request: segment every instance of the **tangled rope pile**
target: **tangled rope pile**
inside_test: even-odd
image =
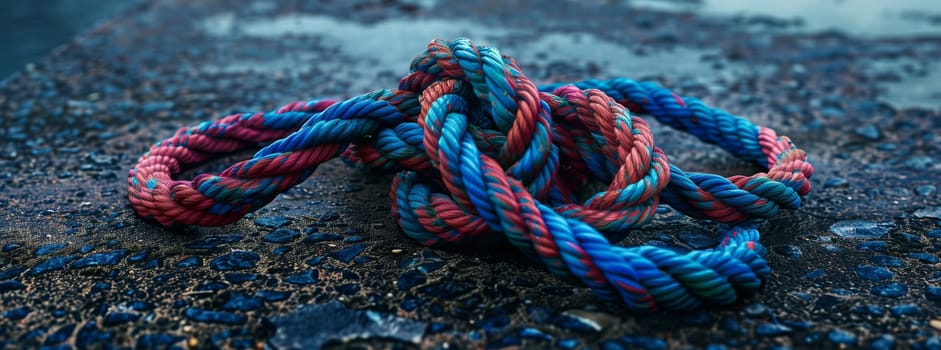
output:
[[[507,241],[529,256],[541,260],[552,273],[566,280],[580,281],[603,299],[621,299],[632,311],[687,310],[705,304],[728,304],[755,292],[769,271],[754,220],[774,216],[780,208],[796,208],[809,190],[813,168],[788,138],[690,98],[684,98],[654,84],[622,79],[582,81],[572,85],[534,86],[512,58],[502,56],[496,49],[463,40],[433,41],[416,59],[397,90],[379,90],[343,101],[323,100],[291,103],[269,113],[241,113],[180,130],[172,137],[154,145],[129,172],[129,200],[139,215],[166,225],[222,226],[236,221],[312,175],[318,165],[340,155],[351,161],[386,170],[400,170],[392,184],[392,213],[406,234],[428,246],[466,245],[483,246]],[[767,168],[768,172],[727,178],[711,174],[687,173],[670,163],[654,142],[648,123],[631,113],[645,114]],[[611,239],[650,221],[661,201],[691,217],[706,218],[724,224],[719,247],[685,253],[653,246],[625,247],[612,244]],[[203,174],[188,182],[171,179],[183,166],[270,141],[249,160],[238,162],[217,175]],[[606,189],[580,201],[579,191],[596,182],[608,184]]]

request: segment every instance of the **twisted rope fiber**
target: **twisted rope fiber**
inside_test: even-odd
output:
[[[788,138],[690,98],[684,98],[654,84],[618,79],[536,87],[520,70],[518,64],[495,49],[460,39],[453,41],[434,40],[412,63],[411,71],[395,90],[379,90],[343,101],[323,100],[291,103],[269,113],[241,113],[180,130],[172,137],[154,145],[129,172],[129,200],[138,214],[166,226],[183,225],[223,226],[267,204],[278,195],[309,177],[319,164],[341,155],[349,162],[364,164],[378,169],[399,171],[392,182],[392,213],[406,234],[428,246],[460,245],[478,247],[509,242],[527,255],[543,262],[551,272],[562,279],[581,282],[603,299],[622,300],[631,311],[650,312],[662,309],[687,310],[706,304],[727,304],[755,292],[769,271],[754,220],[774,216],[780,208],[796,208],[809,189],[813,167]],[[633,113],[650,115],[671,126],[768,168],[766,173],[725,178],[714,174],[688,173],[671,164],[655,144],[648,125]],[[613,245],[610,241],[651,220],[661,200],[687,215],[723,222],[720,244],[715,249],[686,252],[651,246],[627,247]],[[171,179],[183,167],[269,141],[253,158],[236,164],[216,175],[204,174],[186,182]],[[607,188],[582,200],[579,192],[592,183],[608,183]]]

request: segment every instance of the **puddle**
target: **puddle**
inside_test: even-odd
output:
[[[933,0],[898,0],[894,1],[866,0],[847,1],[841,0],[800,0],[778,1],[727,0],[677,1],[653,0],[630,0],[629,6],[668,11],[689,11],[714,16],[725,17],[737,15],[764,16],[788,20],[799,19],[802,24],[796,28],[801,32],[816,32],[834,29],[853,35],[865,37],[900,37],[923,36],[941,36],[941,1]]]
[[[941,87],[938,83],[940,65],[936,63],[923,63],[907,58],[899,59],[874,60],[866,62],[869,74],[874,77],[887,76],[896,76],[898,80],[888,79],[880,79],[878,84],[882,91],[880,98],[898,108],[922,108],[932,110],[941,110]]]
[[[525,28],[504,27],[496,28],[460,20],[413,20],[391,19],[368,24],[315,15],[289,15],[265,18],[238,18],[232,13],[210,17],[201,24],[202,30],[211,35],[222,37],[235,35],[274,40],[289,36],[303,36],[316,37],[327,50],[340,53],[333,57],[321,55],[312,61],[313,52],[298,51],[292,56],[272,59],[272,62],[228,62],[221,66],[206,66],[204,71],[211,72],[278,71],[317,64],[323,71],[339,73],[351,69],[350,62],[355,62],[359,76],[368,77],[371,72],[391,72],[395,76],[404,75],[413,59],[432,38],[448,38],[469,37],[479,44],[487,44],[503,48],[502,53],[515,57],[523,64],[539,62],[561,61],[574,66],[592,65],[600,70],[594,77],[599,78],[627,77],[638,79],[645,77],[660,76],[669,78],[692,77],[704,81],[719,79],[730,80],[743,75],[767,75],[774,72],[774,66],[745,65],[722,62],[723,69],[712,68],[723,55],[717,50],[677,47],[666,49],[634,46],[605,40],[588,33],[555,32],[537,33]],[[366,79],[358,79],[363,85],[351,86],[354,91],[365,90],[376,87]],[[712,60],[703,60],[707,55]]]

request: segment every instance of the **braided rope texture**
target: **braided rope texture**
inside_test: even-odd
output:
[[[516,62],[494,48],[461,39],[451,41],[435,40],[411,63],[411,70],[395,90],[378,90],[343,101],[323,100],[291,103],[268,113],[240,113],[179,130],[175,135],[152,146],[128,175],[129,199],[137,214],[166,226],[185,225],[220,226],[233,223],[309,177],[320,164],[341,155],[346,161],[397,173],[391,186],[392,212],[405,234],[430,247],[456,246],[481,247],[509,243],[546,266],[556,277],[588,286],[599,298],[622,301],[631,311],[688,310],[705,305],[726,305],[756,292],[770,272],[754,221],[774,216],[781,208],[795,209],[810,190],[811,165],[788,138],[694,99],[682,97],[653,83],[624,79],[596,80],[537,87],[523,73]],[[667,156],[654,144],[651,131],[641,113],[766,168],[767,172],[729,177],[684,171],[668,162]],[[651,220],[660,201],[691,217],[710,219],[722,224],[720,244],[713,249],[684,252],[653,246],[623,247],[611,243]],[[269,143],[250,159],[236,163],[218,174],[201,174],[189,182],[172,179],[183,167],[263,143]],[[584,189],[597,187],[604,190],[586,195]]]

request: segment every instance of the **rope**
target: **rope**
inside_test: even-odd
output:
[[[458,245],[479,248],[508,243],[545,265],[556,277],[585,284],[600,298],[623,301],[631,311],[686,310],[705,304],[727,305],[756,292],[770,272],[754,221],[775,215],[782,208],[796,208],[810,188],[811,165],[788,138],[690,98],[681,97],[653,83],[641,83],[625,79],[600,80],[536,87],[522,72],[517,63],[494,48],[459,39],[454,41],[435,40],[413,61],[410,72],[395,90],[378,90],[345,101],[323,100],[291,103],[269,113],[243,113],[179,130],[174,136],[151,147],[129,173],[129,200],[138,214],[166,226],[183,225],[222,226],[236,221],[312,175],[318,165],[341,155],[347,162],[398,172],[392,183],[392,212],[405,234],[433,248]],[[686,172],[668,162],[666,155],[655,145],[648,124],[636,114],[645,114],[767,168],[767,172],[729,177]],[[661,201],[692,217],[705,218],[722,223],[720,244],[716,248],[685,253],[654,246],[625,247],[612,244],[633,228],[649,223]],[[219,155],[270,142],[250,159],[238,163],[215,175],[205,173],[188,182],[171,179],[182,167],[206,161]],[[596,193],[584,193],[600,184],[604,189]]]

